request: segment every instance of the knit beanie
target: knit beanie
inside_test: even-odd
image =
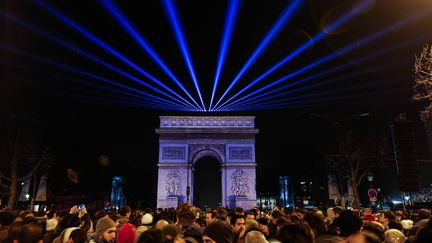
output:
[[[211,223],[205,228],[203,235],[204,235],[219,243],[232,243],[234,238],[234,235],[232,227],[226,223],[225,223],[221,221],[215,221]]]
[[[116,243],[134,243],[135,241],[136,233],[136,229],[134,225],[129,223],[127,223],[122,225],[118,232]]]
[[[96,237],[99,237],[105,232],[111,228],[115,227],[115,223],[111,218],[107,217],[102,217],[104,218],[99,219],[96,225],[95,233]]]

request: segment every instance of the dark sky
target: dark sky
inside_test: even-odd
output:
[[[322,155],[336,152],[338,134],[347,127],[371,128],[378,136],[389,136],[387,122],[401,112],[407,112],[409,118],[415,120],[419,157],[428,158],[425,134],[416,112],[420,106],[411,102],[414,56],[430,39],[432,16],[432,10],[417,18],[415,17],[432,6],[428,0],[383,0],[371,1],[367,8],[290,62],[272,74],[251,90],[258,88],[335,52],[348,45],[357,43],[354,49],[300,75],[304,78],[348,63],[347,68],[310,81],[308,85],[332,78],[341,78],[336,82],[281,97],[284,98],[304,96],[300,107],[286,106],[273,110],[252,110],[224,113],[207,113],[203,115],[255,115],[260,133],[257,137],[257,161],[263,174],[281,167],[286,171],[301,170],[304,174],[322,159]],[[13,48],[120,82],[125,85],[151,93],[155,93],[88,59],[77,52],[54,43],[40,34],[17,23],[4,15],[13,16],[29,23],[136,76],[144,77],[63,23],[34,2],[7,0],[0,4],[2,17],[1,24],[1,112],[4,120],[12,114],[35,117],[51,121],[44,138],[44,143],[51,144],[56,163],[82,171],[96,165],[100,154],[108,155],[114,171],[128,174],[131,181],[139,181],[139,174],[156,170],[158,142],[154,129],[159,126],[158,115],[185,115],[198,114],[139,107],[106,100],[114,92],[91,86],[100,82],[18,53]],[[205,104],[209,103],[217,61],[227,1],[194,1],[176,2]],[[285,26],[231,92],[231,96],[306,41],[320,32],[324,26],[362,1],[334,0],[330,1],[312,0],[303,2]],[[179,93],[182,93],[109,14],[99,1],[45,1]],[[291,1],[248,1],[242,2],[216,96],[220,97],[283,10]],[[160,1],[115,1],[115,3],[144,36],[197,101],[195,90]],[[376,41],[361,45],[362,39],[382,31],[388,31]],[[355,60],[386,51],[391,50],[360,63]],[[388,28],[408,18],[414,19],[401,27]],[[317,92],[325,92],[320,96],[307,96]],[[370,113],[365,118],[357,114]]]

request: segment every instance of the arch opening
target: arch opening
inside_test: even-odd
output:
[[[222,184],[221,167],[221,163],[217,159],[212,156],[205,156],[197,160],[194,165],[194,187],[193,203],[203,209],[206,208],[215,208],[221,204],[222,200],[222,190],[221,186]]]

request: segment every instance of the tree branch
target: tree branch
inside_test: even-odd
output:
[[[24,176],[22,177],[17,178],[17,181],[21,181],[26,179],[30,177],[34,174],[45,159],[48,152],[50,148],[50,146],[47,146],[47,147],[42,154],[42,155],[38,162],[31,171]]]

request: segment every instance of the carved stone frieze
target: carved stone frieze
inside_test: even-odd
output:
[[[176,196],[180,195],[181,182],[180,177],[180,171],[178,170],[170,170],[167,175],[166,177],[165,184],[166,195],[169,197]]]
[[[235,196],[246,196],[249,192],[249,179],[246,173],[241,169],[237,169],[232,173],[231,178],[232,182],[231,191]]]

